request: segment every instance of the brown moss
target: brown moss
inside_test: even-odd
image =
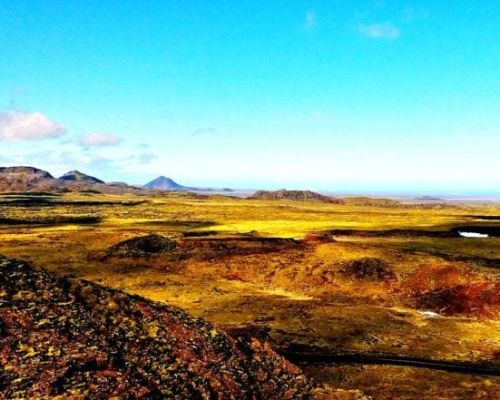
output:
[[[347,261],[341,263],[340,273],[348,277],[364,280],[380,280],[387,281],[395,278],[395,274],[388,263],[378,258],[372,257],[365,257]]]

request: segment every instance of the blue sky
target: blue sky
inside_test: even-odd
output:
[[[0,0],[0,165],[31,164],[58,174],[76,168],[108,180],[144,183],[162,173],[185,184],[261,188],[303,188],[350,191],[500,192],[500,44],[499,1],[365,1],[361,0],[275,1],[58,1]]]

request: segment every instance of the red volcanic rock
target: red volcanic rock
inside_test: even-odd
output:
[[[474,317],[500,318],[500,282],[478,282],[469,284],[462,284],[447,288],[435,290],[423,293],[416,296],[417,307],[424,309],[431,310],[444,315],[464,315]]]
[[[191,317],[181,310],[84,281],[58,277],[42,270],[35,269],[25,263],[0,256],[0,398],[147,399],[266,399],[286,400],[310,398],[312,387],[299,369],[278,355],[266,344],[254,339],[232,338],[205,321]]]

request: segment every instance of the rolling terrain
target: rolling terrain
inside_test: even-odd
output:
[[[340,389],[361,391],[375,399],[493,399],[500,389],[500,303],[499,294],[500,238],[498,234],[500,206],[493,204],[429,204],[346,198],[344,202],[286,199],[244,199],[175,192],[119,195],[71,192],[54,195],[49,193],[5,195],[0,200],[0,254],[26,261],[58,276],[67,275],[179,308],[198,318],[202,318],[233,337],[253,337],[267,343],[279,354],[298,364],[308,379]],[[458,234],[464,230],[489,232],[488,238],[465,238]],[[354,392],[344,392],[345,398],[356,398]]]

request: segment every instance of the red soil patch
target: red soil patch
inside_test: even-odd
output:
[[[480,275],[456,266],[450,265],[435,264],[418,268],[413,274],[406,279],[402,286],[412,295],[427,292],[434,291],[447,288],[451,288],[461,284],[469,284],[481,280]]]
[[[500,318],[500,282],[488,282],[484,281],[470,284],[462,284],[447,288],[430,291],[417,295],[415,298],[418,308],[431,310],[444,315],[464,315],[472,317],[497,319]]]

